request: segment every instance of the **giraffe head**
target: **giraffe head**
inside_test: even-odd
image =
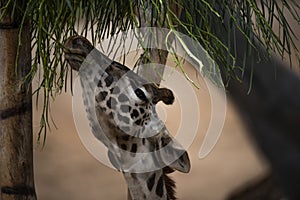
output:
[[[153,84],[146,81],[130,70],[125,66],[113,61],[101,60],[104,64],[104,68],[102,67],[103,72],[95,72],[100,75],[95,84],[95,103],[98,117],[105,119],[109,118],[110,120],[106,120],[112,127],[116,127],[127,134],[139,137],[149,137],[155,134],[163,127],[163,123],[159,119],[155,110],[155,106],[160,100],[166,104],[172,104],[174,101],[174,96],[171,90],[164,88],[159,88]],[[89,62],[88,54],[94,59],[92,50],[95,49],[88,40],[80,36],[73,36],[68,39],[65,44],[65,58],[73,69],[77,71],[83,71],[80,66],[84,66],[84,61]],[[88,67],[83,70],[88,74],[93,74],[95,69],[89,68]],[[95,81],[95,78],[86,78],[90,81]],[[97,59],[99,60],[99,55]]]
[[[107,74],[106,78],[99,80],[95,98],[97,110],[101,110],[102,112],[97,114],[109,116],[111,125],[116,126],[127,134],[137,137],[149,137],[155,134],[163,127],[163,123],[159,119],[155,110],[155,106],[159,101],[163,101],[166,104],[172,104],[174,101],[174,96],[171,90],[164,88],[157,88],[154,84],[148,83],[131,71],[126,72],[121,76],[115,73],[115,63],[114,63],[106,70]]]

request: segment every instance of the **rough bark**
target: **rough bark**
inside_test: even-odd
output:
[[[0,189],[0,199],[5,200],[35,200],[36,196],[34,186],[33,172],[32,119],[32,96],[31,85],[22,85],[24,78],[30,69],[31,63],[31,47],[30,28],[28,22],[23,28],[23,32],[21,37],[22,41],[19,57],[16,69],[15,63],[17,52],[19,27],[7,17],[0,22],[0,109]]]

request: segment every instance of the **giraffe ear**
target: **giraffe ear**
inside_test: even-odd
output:
[[[169,105],[173,103],[175,98],[172,91],[170,89],[164,88],[156,88],[156,89],[153,101],[154,104],[159,103],[157,102],[162,101],[166,104]]]
[[[164,138],[163,140],[164,146],[161,150],[161,157],[163,161],[166,165],[172,169],[185,173],[188,173],[190,170],[190,162],[189,157],[187,153],[179,143],[174,139],[168,136],[169,137]],[[177,159],[174,162],[174,158],[179,158]]]

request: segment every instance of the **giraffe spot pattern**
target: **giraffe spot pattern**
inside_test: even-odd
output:
[[[120,92],[120,88],[116,86],[109,91],[113,94],[119,94]]]
[[[145,111],[143,108],[139,108],[140,113],[143,114]]]
[[[170,140],[168,140],[165,138],[161,138],[162,147],[167,146],[165,145],[169,144]]]
[[[110,97],[107,102],[106,104],[108,105],[106,106],[112,109],[115,109],[116,107],[117,102],[115,98],[111,97]]]
[[[155,178],[156,174],[154,172],[147,181],[147,189],[148,187],[149,191],[153,191],[152,190],[153,187],[155,182]]]
[[[113,119],[114,117],[114,115],[111,111],[108,115],[109,117]]]
[[[122,144],[120,145],[121,149],[122,149],[126,151],[127,149],[127,145],[126,144]]]
[[[135,153],[137,152],[137,144],[135,143],[133,143],[131,147],[131,148],[130,152]]]
[[[97,83],[97,87],[102,87],[102,80],[99,80],[98,85]]]
[[[124,94],[120,94],[118,98],[118,99],[120,102],[124,102],[129,101],[128,97]]]
[[[142,124],[142,119],[139,119],[134,122],[136,125],[141,126]]]
[[[105,85],[106,87],[110,87],[114,80],[114,77],[110,75],[108,76],[104,79],[105,83]]]
[[[139,112],[135,109],[133,109],[133,111],[131,113],[131,118],[134,119],[138,117],[139,116]]]
[[[99,102],[104,101],[102,100],[106,100],[105,99],[108,94],[109,93],[105,91],[101,91],[96,97],[96,101]]]
[[[160,177],[157,183],[156,187],[156,191],[155,191],[158,196],[161,197],[163,196],[164,187],[163,176],[164,175],[160,176]]]

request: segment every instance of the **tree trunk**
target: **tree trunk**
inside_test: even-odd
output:
[[[142,77],[148,81],[160,85],[161,79],[162,79],[169,51],[162,49],[154,48],[152,49],[148,49],[148,58],[144,53],[141,57],[137,73]],[[135,11],[136,16],[141,20],[141,27],[156,27],[169,28],[166,21],[163,23],[164,20],[159,18],[158,19],[154,18],[154,20],[148,20],[153,18],[152,13],[152,3],[148,0],[146,10],[143,10],[143,8],[138,8],[140,9]],[[180,17],[182,11],[182,7],[177,6],[177,1],[168,1],[168,5],[169,5],[173,13]],[[162,47],[166,48],[164,42],[167,33],[163,31],[161,32],[157,31],[156,36],[155,35],[157,41],[162,44]],[[173,42],[174,38],[170,37],[168,41],[170,44]],[[144,34],[146,33],[141,33]]]
[[[24,78],[30,70],[31,64],[31,47],[30,28],[29,23],[25,23],[21,37],[22,44],[20,51],[19,57],[16,68],[15,63],[16,59],[18,42],[18,35],[19,29],[16,24],[9,19],[9,17],[5,17],[0,23],[0,160],[0,199],[5,200],[35,200],[36,196],[34,187],[33,170],[33,148],[32,144],[33,140],[32,121],[32,96],[31,85],[22,85]]]

